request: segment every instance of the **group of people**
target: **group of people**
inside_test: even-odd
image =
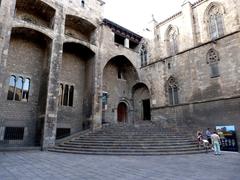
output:
[[[215,155],[219,155],[221,154],[220,145],[221,143],[220,138],[217,131],[211,132],[210,128],[207,128],[206,133],[205,131],[206,139],[203,138],[203,134],[202,131],[198,131],[197,134],[197,138],[199,146],[199,148],[202,144],[206,150],[207,151],[212,148],[214,149]]]

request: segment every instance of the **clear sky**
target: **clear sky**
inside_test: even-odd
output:
[[[154,15],[155,19],[159,22],[167,18],[181,10],[181,6],[184,0],[104,0],[104,2],[106,2],[104,10],[104,17],[115,22],[120,25],[126,27],[126,28],[135,32],[141,34],[144,28],[148,27],[148,26],[152,19],[152,14]],[[195,2],[197,0],[188,0],[191,2]]]

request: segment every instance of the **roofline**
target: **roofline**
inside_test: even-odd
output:
[[[177,17],[177,16],[182,14],[182,11],[181,11],[177,12],[177,13],[162,21],[156,25],[157,27],[163,24],[176,17]],[[204,1],[207,1],[205,0],[198,0],[193,3],[190,2],[191,6],[194,8]]]
[[[135,33],[132,31],[123,27],[124,26],[121,26],[108,19],[104,18],[103,20],[103,24],[106,25],[112,25],[112,26],[117,28],[120,29],[128,34],[130,34],[134,36],[139,39],[142,39],[143,37],[139,35],[136,33]]]

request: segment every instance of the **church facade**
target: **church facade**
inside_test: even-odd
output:
[[[133,32],[103,17],[104,2],[100,0],[66,0],[61,2],[52,0],[1,0],[0,13],[1,34],[0,47],[0,146],[28,146],[41,145],[44,149],[55,145],[55,140],[90,128],[94,130],[101,128],[103,123],[136,123],[142,120],[150,120],[159,124],[164,128],[183,129],[195,133],[197,129],[213,128],[220,126],[234,125],[238,132],[240,125],[239,119],[240,115],[240,51],[240,20],[239,13],[240,3],[233,0],[200,0],[193,4],[185,1],[180,12],[162,22],[155,22],[153,40],[148,40]]]

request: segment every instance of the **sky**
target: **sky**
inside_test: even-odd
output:
[[[154,15],[155,19],[159,22],[167,18],[180,11],[181,10],[181,6],[184,0],[104,0],[104,2],[106,2],[104,9],[104,17],[115,22],[116,23],[132,31],[141,35],[143,35],[143,31],[147,28],[152,20],[152,15]],[[191,2],[195,2],[197,0],[188,0]]]

